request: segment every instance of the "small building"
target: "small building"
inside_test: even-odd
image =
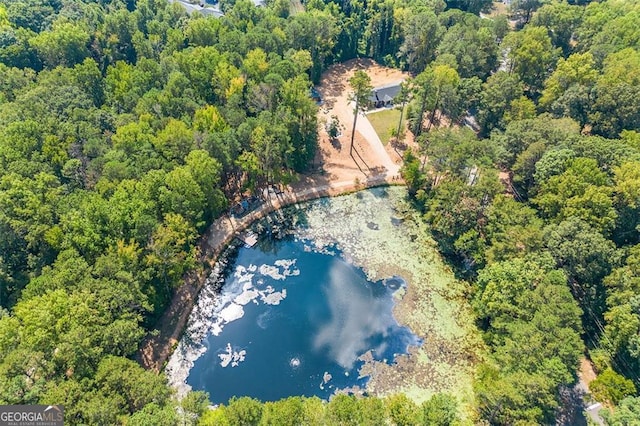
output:
[[[400,84],[403,82],[398,82],[387,85],[374,88],[369,98],[369,108],[380,108],[389,107],[393,106],[394,99],[400,91]]]

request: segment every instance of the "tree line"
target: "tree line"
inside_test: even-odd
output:
[[[385,398],[363,397],[357,398],[352,395],[338,394],[327,403],[316,397],[291,397],[273,402],[262,402],[246,397],[231,399],[228,404],[213,410],[207,410],[203,406],[200,413],[199,424],[205,426],[256,425],[293,426],[302,424],[311,426],[332,425],[368,425],[375,426],[383,424],[445,426],[458,423],[457,404],[455,398],[446,394],[436,394],[419,406],[406,396],[401,394]]]
[[[492,424],[550,424],[561,416],[567,389],[576,384],[579,359],[586,352],[600,376],[590,385],[595,398],[614,407],[606,417],[611,424],[628,424],[638,410],[639,363],[640,313],[636,301],[639,295],[637,262],[640,239],[639,191],[640,151],[640,108],[636,101],[640,68],[640,45],[635,24],[640,3],[611,1],[577,5],[557,1],[523,13],[521,1],[513,4],[519,30],[503,32],[492,47],[492,64],[484,75],[471,76],[466,67],[483,49],[476,47],[473,54],[460,55],[444,50],[409,83],[413,94],[409,110],[410,128],[420,148],[406,151],[403,174],[412,196],[444,253],[469,282],[469,296],[490,355],[480,366],[475,388],[479,416]],[[476,17],[456,11],[443,12],[452,28],[462,19],[487,25]],[[462,125],[475,118],[477,133]]]
[[[124,423],[161,424],[164,417],[176,419],[176,404],[163,376],[142,369],[132,359],[144,334],[152,330],[185,272],[198,267],[195,242],[211,221],[222,214],[239,193],[256,191],[262,185],[290,181],[296,173],[307,169],[316,151],[316,106],[308,94],[317,47],[306,26],[317,25],[308,13],[288,20],[278,14],[276,5],[259,9],[247,1],[228,6],[222,20],[187,15],[181,6],[163,1],[112,2],[37,0],[25,2],[0,1],[0,404],[63,404],[69,424],[111,424]],[[196,392],[185,401],[200,401],[202,396]]]
[[[64,403],[69,423],[98,424],[195,422],[207,396],[195,391],[178,408],[161,376],[145,371],[131,360],[143,335],[152,329],[186,270],[197,268],[195,240],[238,194],[272,183],[288,182],[311,165],[317,141],[316,106],[307,92],[329,64],[363,55],[411,72],[409,121],[421,149],[405,157],[404,178],[442,248],[471,280],[470,294],[491,355],[481,367],[477,387],[478,416],[496,424],[549,421],[556,413],[563,387],[573,382],[584,339],[601,376],[594,389],[620,408],[614,415],[638,411],[632,396],[638,383],[638,182],[640,58],[637,29],[638,1],[562,2],[513,1],[513,13],[523,28],[512,32],[506,18],[481,19],[477,14],[489,7],[490,1],[305,1],[305,12],[291,14],[288,1],[275,0],[258,9],[248,0],[222,0],[223,18],[189,17],[181,6],[158,0],[120,1],[0,0],[0,402],[5,404]],[[476,119],[481,137],[457,127],[471,116]],[[508,172],[512,192],[505,196],[497,172]],[[385,402],[343,402],[384,406],[385,417],[394,411]],[[423,420],[422,408],[412,407],[413,423]],[[225,409],[204,416],[229,415]]]

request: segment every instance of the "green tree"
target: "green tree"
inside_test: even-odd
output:
[[[78,405],[78,409],[81,421],[91,424],[116,424],[119,417],[125,416],[125,402],[123,397],[119,395],[106,395],[102,392],[93,390],[87,393],[83,399]]]
[[[541,374],[527,374],[521,371],[517,371],[500,375],[496,369],[489,367],[481,368],[480,377],[475,386],[479,409],[482,418],[493,424],[542,424],[553,421],[553,415],[559,403],[554,398],[554,384],[545,376]]]
[[[494,32],[490,26],[486,24],[484,20],[466,15],[464,19],[449,28],[443,38],[438,48],[440,57],[444,54],[452,54],[456,61],[456,69],[462,78],[469,78],[475,76],[485,80],[496,67],[498,56],[498,46]]]
[[[505,113],[504,118],[506,123],[513,121],[535,118],[536,114],[536,106],[534,102],[525,96],[521,96],[521,97],[512,101],[510,108],[510,110]]]
[[[256,156],[261,166],[262,172],[267,183],[278,182],[285,165],[285,156],[292,151],[288,145],[289,140],[285,129],[272,123],[270,127],[259,125],[251,132],[250,138],[252,151]]]
[[[198,425],[203,426],[230,426],[230,424],[226,414],[226,409],[224,406],[220,406],[214,410],[210,410],[205,413],[198,421]]]
[[[403,165],[401,169],[401,175],[406,183],[410,195],[415,196],[418,191],[424,186],[425,181],[425,177],[421,172],[421,168],[420,161],[416,155],[414,154],[412,150],[407,150],[403,157]]]
[[[455,398],[447,394],[440,393],[434,395],[422,404],[423,425],[444,426],[449,426],[455,423],[458,418],[457,411],[458,402]]]
[[[600,233],[578,218],[572,217],[556,225],[550,225],[545,230],[545,243],[549,251],[556,261],[557,265],[566,271],[571,281],[573,290],[576,298],[585,312],[585,324],[594,327],[602,319],[602,315],[605,309],[605,290],[602,283],[603,278],[609,274],[618,261],[618,254],[614,243],[606,239]]]
[[[206,151],[202,150],[192,150],[185,159],[186,167],[188,167],[193,178],[198,184],[202,192],[205,196],[206,204],[205,220],[208,221],[217,216],[227,204],[226,199],[219,187],[221,178],[222,166],[216,159],[210,157]]]
[[[360,407],[356,398],[352,395],[338,394],[331,399],[326,408],[326,415],[328,420],[332,424],[343,426],[356,424],[360,424],[362,420],[362,412],[360,411]]]
[[[366,32],[364,37],[368,38],[367,47],[367,53],[377,61],[382,61],[395,53],[399,46],[399,39],[397,35],[400,22],[395,13],[394,3],[390,1],[378,1],[371,4],[368,11],[371,16],[368,21]]]
[[[479,318],[488,323],[497,342],[500,342],[509,331],[510,323],[530,317],[532,308],[529,304],[531,293],[534,288],[533,284],[541,280],[546,279],[558,285],[563,283],[564,277],[561,272],[555,271],[548,265],[540,265],[535,261],[524,259],[514,259],[489,265],[480,271],[477,282],[478,291],[473,304]]]
[[[535,254],[523,259],[516,259],[492,264],[479,272],[474,307],[486,331],[485,337],[491,348],[491,360],[480,366],[475,388],[480,412],[487,421],[500,424],[535,423],[547,423],[555,417],[555,411],[559,404],[558,392],[561,387],[573,381],[573,375],[583,351],[583,344],[580,338],[580,311],[566,284],[566,277],[561,271],[554,269],[553,260],[548,257]]]
[[[103,358],[98,366],[95,378],[105,396],[116,395],[124,398],[126,410],[130,413],[140,410],[148,404],[153,403],[162,406],[168,401],[171,392],[162,376],[145,370],[133,361],[119,357],[108,356]]]
[[[611,274],[604,279],[607,294],[606,303],[608,308],[604,315],[606,322],[603,338],[601,340],[601,345],[619,372],[630,378],[636,378],[636,372],[640,365],[640,352],[637,348],[640,343],[639,333],[640,327],[640,301],[637,296],[640,286],[639,264],[640,256],[640,246],[636,245],[628,249],[628,254],[623,265],[612,270]]]
[[[29,68],[21,69],[13,67],[9,67],[2,63],[0,63],[0,74],[1,78],[0,89],[0,100],[10,102],[14,101],[20,92],[27,89],[35,80],[35,72]]]
[[[396,137],[397,141],[402,141],[404,137],[404,131],[402,128],[403,121],[405,108],[410,96],[411,81],[405,81],[400,84],[400,90],[394,101],[398,106],[399,104],[400,115],[397,128],[395,132]]]
[[[209,394],[203,391],[190,391],[180,402],[184,424],[197,424],[197,419],[203,416],[204,413],[208,411],[209,403]]]
[[[208,102],[214,102],[213,81],[212,76],[215,71],[215,67],[222,59],[220,54],[215,47],[204,47],[198,46],[198,47],[187,49],[174,53],[172,57],[176,62],[180,71],[186,78],[190,87],[194,89],[198,96]]]
[[[434,86],[431,84],[433,80],[433,67],[429,67],[422,72],[412,80],[411,85],[415,100],[418,105],[417,109],[412,105],[410,105],[410,114],[412,111],[415,116],[410,118],[412,122],[411,130],[415,137],[419,137],[423,130],[423,123],[424,115],[429,108]]]
[[[636,161],[631,161],[614,168],[614,197],[615,203],[619,216],[618,225],[616,231],[617,237],[623,241],[633,242],[638,240],[638,232],[640,232],[640,193],[640,176],[638,172],[638,167],[640,167],[640,162]]]
[[[204,17],[202,18],[189,19],[187,26],[184,31],[185,35],[188,40],[190,45],[195,46],[213,46],[218,40],[218,34],[220,27],[220,20],[205,19]]]
[[[504,71],[499,71],[489,77],[483,85],[480,97],[480,103],[478,117],[482,130],[482,134],[487,135],[494,129],[504,129],[506,124],[505,115],[510,111],[512,103],[523,95],[523,89],[522,84],[515,75],[510,74]]]
[[[455,92],[460,82],[459,75],[455,69],[448,65],[435,65],[433,69],[433,78],[432,83],[433,89],[433,94],[431,115],[428,128],[430,128],[435,120],[436,111],[444,105],[443,101],[447,98],[451,98],[455,96]]]
[[[570,4],[567,2],[554,2],[545,4],[535,13],[530,24],[547,28],[551,36],[553,45],[562,49],[565,57],[571,52],[571,41],[575,32],[582,20],[582,8],[575,4]]]
[[[418,408],[413,401],[403,394],[398,394],[387,398],[385,402],[387,406],[388,413],[392,424],[399,426],[411,426],[418,425],[419,421],[419,412]]]
[[[430,66],[423,72],[414,79],[414,91],[419,106],[413,119],[413,132],[415,136],[419,136],[422,132],[422,124],[424,120],[424,115],[428,110],[430,113],[427,129],[430,129],[436,119],[436,113],[443,108],[445,99],[455,98],[456,94],[456,90],[460,82],[459,76],[455,69],[448,65],[445,64],[441,65]]]
[[[608,234],[613,230],[617,218],[617,214],[613,206],[612,191],[606,174],[600,170],[595,159],[578,158],[569,161],[568,168],[561,175],[553,176],[540,184],[539,193],[533,201],[539,208],[541,212],[545,217],[559,221],[571,218],[579,218],[600,232]]]
[[[154,148],[165,158],[170,161],[173,160],[182,163],[187,155],[191,150],[194,144],[193,135],[192,131],[188,128],[186,124],[180,120],[170,119],[162,130],[158,133],[157,137],[154,141]]]
[[[149,254],[147,257],[147,264],[155,269],[157,279],[163,283],[163,289],[167,294],[178,281],[185,272],[195,266],[195,250],[192,246],[196,233],[192,226],[181,216],[177,214],[169,213],[165,215],[163,223],[159,224],[152,235],[148,246]]]
[[[640,107],[634,100],[640,96],[640,52],[632,48],[628,48],[610,55],[605,59],[603,73],[598,80],[595,86],[595,99],[589,118],[593,126],[595,133],[612,138],[617,137],[622,130],[638,130],[638,124],[640,120]]]
[[[470,13],[477,14],[488,11],[491,7],[492,3],[488,0],[449,0],[445,2],[449,8],[458,8],[462,10],[466,11]]]
[[[174,426],[178,421],[175,408],[170,405],[165,405],[164,407],[154,403],[151,403],[146,405],[140,410],[132,414],[127,420],[127,425],[138,426],[143,426],[151,424],[159,426]]]
[[[253,152],[247,151],[243,151],[238,157],[236,161],[237,166],[245,173],[247,178],[243,186],[253,191],[257,188],[258,179],[263,176],[263,171],[258,158]]]
[[[535,166],[536,170],[534,176],[535,181],[539,184],[546,181],[553,176],[562,174],[568,167],[570,163],[577,155],[575,151],[568,148],[555,147],[545,151],[541,158],[536,162]]]
[[[636,389],[632,381],[623,377],[611,369],[607,369],[603,373],[599,374],[597,378],[590,383],[590,390],[598,400],[605,401],[616,405],[621,401],[627,397],[632,397],[636,395]]]
[[[273,402],[266,402],[264,405],[260,425],[271,426],[295,426],[300,424],[304,424],[305,417],[304,414],[304,405],[301,397],[290,397],[288,398]]]
[[[248,52],[243,62],[243,68],[248,78],[252,79],[256,81],[262,81],[268,72],[269,66],[266,53],[261,49],[257,48]]]
[[[443,253],[464,255],[467,251],[464,247],[459,246],[468,232],[472,233],[477,232],[484,221],[487,207],[494,196],[501,191],[501,186],[497,179],[497,174],[492,169],[475,168],[471,166],[466,170],[470,173],[474,170],[474,182],[470,185],[469,180],[465,180],[458,177],[454,179],[444,179],[436,185],[425,201],[425,218],[431,226],[433,232],[437,239]]]
[[[166,79],[158,63],[150,59],[142,58],[135,65],[131,65],[123,61],[118,61],[111,65],[107,68],[105,80],[107,104],[111,106],[118,113],[128,112],[132,111],[140,98],[152,88],[160,88]]]
[[[515,19],[521,20],[525,24],[529,23],[533,13],[542,5],[542,0],[513,0],[510,5],[510,10]]]
[[[595,68],[595,63],[591,52],[573,54],[566,59],[560,59],[555,70],[545,82],[545,87],[539,102],[541,107],[554,112],[558,116],[568,116],[576,120],[582,125],[586,124],[590,105],[590,98],[589,93],[595,84],[598,74]],[[583,92],[586,96],[574,96]]]
[[[318,136],[317,107],[308,94],[309,82],[306,77],[298,76],[284,82],[280,90],[280,103],[275,113],[278,118],[287,129],[290,146],[286,140],[286,136],[278,136],[281,146],[286,150],[285,163],[288,167],[298,172],[307,170],[316,153]]]
[[[516,257],[520,257],[538,251],[542,246],[542,228],[543,222],[537,215],[534,209],[509,197],[502,195],[496,195],[487,213],[487,223],[485,229],[487,247],[484,253],[488,263],[505,260]]]
[[[403,26],[404,40],[397,54],[400,60],[401,64],[411,72],[416,74],[422,72],[435,57],[436,51],[443,34],[443,29],[439,22],[437,17],[432,10],[426,10],[413,14],[409,14],[406,19]]]
[[[229,406],[225,407],[225,412],[230,424],[242,426],[257,426],[262,418],[263,406],[258,400],[246,397],[237,398],[233,397],[229,402]]]
[[[124,8],[120,8],[105,16],[96,40],[100,48],[105,66],[120,60],[126,61],[129,63],[135,63],[137,59],[133,41],[134,36],[136,32],[136,16]]]
[[[365,110],[367,107],[368,100],[372,90],[371,80],[366,72],[359,70],[349,79],[349,85],[353,91],[349,98],[351,102],[355,102],[354,109],[354,120],[351,134],[350,149],[349,153],[353,157],[353,145],[358,114]]]
[[[306,50],[311,53],[312,67],[310,72],[312,81],[318,82],[325,65],[325,61],[329,58],[333,49],[337,42],[337,37],[340,31],[335,17],[327,11],[312,9],[303,13],[299,13],[290,18],[285,29],[290,46],[294,49],[299,50]]]
[[[189,167],[185,166],[180,166],[165,175],[164,183],[159,189],[158,200],[163,213],[174,213],[180,215],[196,228],[203,226],[202,220],[206,204],[206,198],[198,182],[194,177]]]
[[[640,17],[640,9],[635,3],[622,4],[616,4],[608,5],[604,8],[605,20],[589,31],[598,30],[589,41],[591,42],[590,49],[598,59],[603,59],[608,55],[622,50],[628,48],[637,48],[640,40],[640,32],[635,24]]]
[[[622,399],[616,408],[610,411],[606,409],[602,414],[607,423],[613,426],[632,426],[636,424],[638,418],[640,418],[640,397],[627,397]]]
[[[0,47],[0,62],[8,66],[20,68],[30,68],[36,70],[41,70],[42,66],[41,61],[38,56],[36,49],[31,45],[31,39],[37,34],[30,29],[21,27],[15,28],[5,25],[0,27],[0,34],[2,35],[3,41]],[[45,21],[39,21],[39,24]]]
[[[359,410],[362,414],[362,425],[367,425],[371,426],[380,425],[386,423],[388,416],[388,411],[384,400],[376,397],[367,397],[358,399]]]
[[[31,42],[36,49],[43,62],[49,67],[53,68],[59,65],[68,66],[72,66],[80,62],[90,54],[87,47],[90,38],[89,34],[82,26],[68,22],[56,22],[51,30],[42,32],[32,39]]]
[[[324,424],[325,418],[325,404],[320,398],[316,397],[312,397],[308,398],[305,398],[303,402],[304,408],[304,423],[310,425],[316,426]]]
[[[553,47],[550,39],[545,28],[532,26],[526,26],[523,30],[516,32],[509,33],[503,41],[502,46],[508,51],[509,65],[510,69],[518,75],[520,79],[527,87],[529,91],[536,92],[541,89],[550,69],[552,65],[557,59],[558,53]]]

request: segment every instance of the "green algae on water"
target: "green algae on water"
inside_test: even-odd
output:
[[[455,395],[468,409],[473,399],[472,385],[476,353],[482,346],[479,333],[474,325],[470,309],[464,298],[466,284],[455,279],[453,273],[441,258],[426,226],[406,200],[406,190],[400,186],[367,190],[345,196],[318,200],[304,205],[305,226],[295,229],[296,237],[313,242],[315,250],[328,250],[335,245],[347,260],[364,270],[370,280],[380,280],[396,276],[404,278],[407,283],[406,294],[401,294],[394,309],[394,314],[399,323],[408,327],[424,341],[421,347],[411,349],[409,354],[399,358],[395,364],[389,365],[382,362],[368,361],[360,374],[371,376],[366,391],[381,396],[402,392],[419,404],[440,391]]]

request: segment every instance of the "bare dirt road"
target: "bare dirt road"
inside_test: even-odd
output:
[[[578,375],[579,380],[576,386],[577,392],[583,396],[584,406],[583,405],[584,413],[590,422],[587,424],[600,425],[604,425],[605,423],[603,419],[600,415],[600,411],[604,408],[602,404],[594,400],[590,393],[589,386],[592,381],[596,378],[596,375],[591,362],[584,358],[581,361],[580,369]]]

